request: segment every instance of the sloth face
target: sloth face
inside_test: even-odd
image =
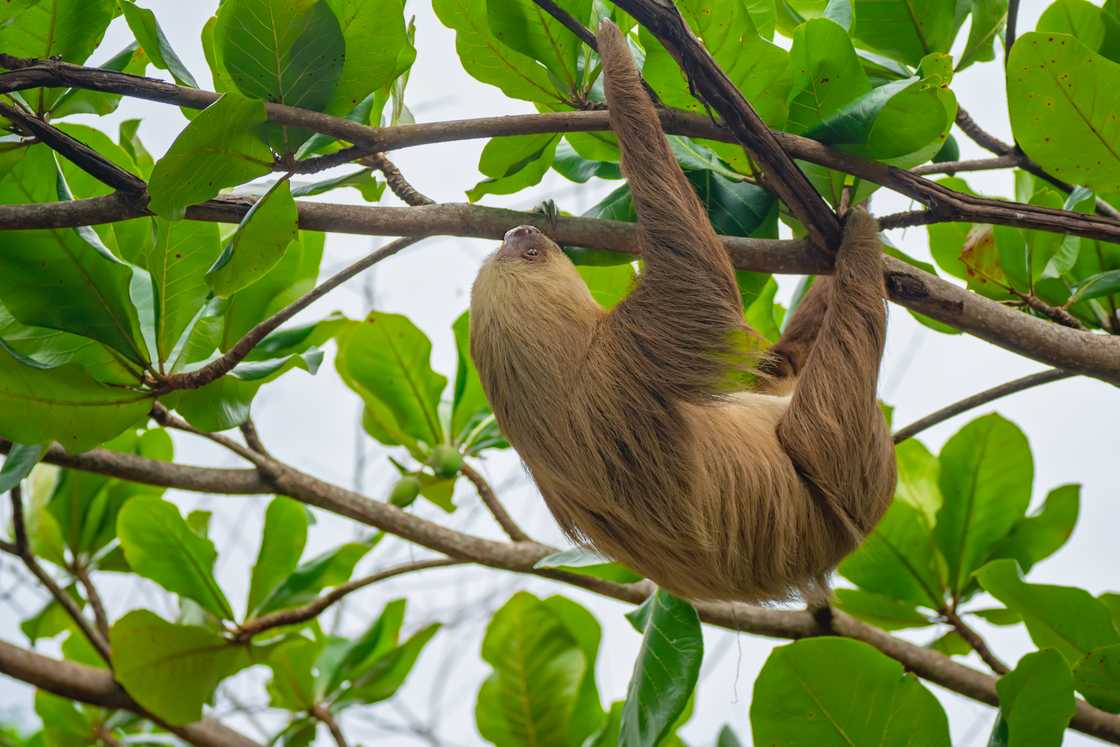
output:
[[[510,230],[505,234],[503,242],[497,254],[498,260],[513,260],[532,263],[542,262],[560,252],[559,246],[536,227],[528,225],[521,225]]]

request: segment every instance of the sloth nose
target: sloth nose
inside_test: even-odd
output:
[[[514,240],[528,237],[535,234],[541,234],[540,230],[533,226],[527,225],[521,225],[507,231],[504,236],[506,241]]]

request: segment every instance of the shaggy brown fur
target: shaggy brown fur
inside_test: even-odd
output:
[[[754,391],[730,392],[725,387],[742,360],[746,329],[732,268],[703,208],[672,155],[620,32],[604,23],[598,36],[612,125],[622,145],[622,162],[637,208],[645,269],[635,290],[609,314],[594,301],[568,257],[536,228],[515,228],[481,270],[472,291],[472,352],[499,424],[526,463],[556,519],[568,534],[627,564],[670,591],[689,598],[757,601],[823,593],[827,573],[871,530],[888,505],[895,485],[894,449],[874,396],[886,322],[876,221],[860,209],[849,216],[833,279],[819,279],[791,321],[782,339],[758,364],[766,384]]]

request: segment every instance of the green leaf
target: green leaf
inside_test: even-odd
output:
[[[773,127],[782,127],[785,123],[788,109],[787,100],[791,85],[789,54],[783,49],[760,36],[746,4],[741,2],[726,3],[721,0],[683,0],[676,4],[692,30],[702,39],[706,48],[767,124]],[[643,27],[639,34],[646,56],[641,72],[667,106],[702,112],[704,108],[691,94],[689,85],[677,64],[660,43]]]
[[[309,518],[307,510],[301,503],[283,496],[278,496],[272,500],[266,510],[260,548],[252,571],[247,606],[248,617],[254,615],[261,603],[295,571],[306,543]]]
[[[1040,747],[1044,745],[1061,745],[1066,727],[1076,710],[1073,689],[1073,680],[1069,667],[1057,651],[1048,649],[1029,654],[1023,657],[1012,672],[1000,678],[997,684],[1001,715],[1007,726],[1009,747]]]
[[[483,737],[498,747],[523,747],[527,745],[564,747],[573,743],[569,738],[569,730],[589,663],[580,645],[557,612],[531,594],[519,591],[491,618],[482,646],[482,658],[493,667],[493,672],[483,684],[478,694],[475,712],[478,730]]]
[[[790,54],[790,64],[793,78],[790,96],[788,130],[797,133],[806,133],[840,110],[849,102],[869,92],[872,87],[845,30],[831,20],[822,18],[808,21],[795,29]]]
[[[972,646],[956,630],[950,630],[940,637],[928,644],[926,646],[947,656],[965,656],[972,652]]]
[[[921,2],[914,0],[854,0],[856,22],[853,35],[860,43],[891,58],[913,66],[930,52],[948,52],[956,31],[955,14],[955,0],[936,0]]]
[[[198,84],[192,75],[175,52],[159,24],[154,13],[150,10],[143,8],[128,0],[121,0],[120,5],[127,24],[141,46],[155,67],[168,71],[179,85],[197,88]]]
[[[592,550],[582,547],[575,547],[551,554],[539,560],[534,564],[533,568],[553,568],[578,574],[601,578],[619,583],[632,583],[642,580],[642,576],[622,564],[608,560]]]
[[[191,599],[222,620],[234,620],[234,612],[213,575],[213,565],[217,555],[213,544],[190,529],[173,504],[158,498],[142,496],[129,501],[120,512],[117,522],[118,535],[128,563],[135,572],[158,583],[169,591]]]
[[[500,42],[491,32],[487,16],[488,3],[484,0],[433,0],[433,9],[443,25],[455,31],[456,50],[465,70],[478,81],[499,87],[507,96],[528,101],[556,103],[562,102],[562,97],[547,70],[530,57]]]
[[[341,29],[345,46],[345,60],[336,86],[326,108],[328,112],[339,115],[347,114],[360,104],[367,95],[388,85],[410,68],[416,56],[416,51],[411,42],[404,21],[404,0],[328,0]]]
[[[268,654],[267,665],[272,671],[272,677],[266,686],[270,696],[269,702],[271,706],[296,712],[303,711],[310,711],[316,703],[317,697],[314,672],[317,660],[324,649],[322,641],[313,641],[297,637],[281,642]]]
[[[835,606],[855,617],[885,630],[894,630],[927,626],[931,624],[931,620],[912,605],[887,596],[859,589],[835,589]]]
[[[424,627],[403,643],[363,662],[350,672],[350,684],[339,695],[336,701],[340,704],[360,703],[368,705],[392,698],[404,683],[423,649],[440,628],[440,624],[436,623]]]
[[[576,93],[581,76],[577,63],[582,50],[580,40],[550,14],[530,0],[508,0],[504,2],[487,3],[487,22],[491,33],[502,44],[541,63],[562,85],[565,91]],[[558,0],[557,5],[585,27],[590,20],[592,4],[591,0]]]
[[[493,138],[485,145],[480,158],[479,171],[490,178],[481,181],[466,193],[468,198],[473,204],[486,194],[512,194],[539,183],[553,162],[556,147],[560,140],[560,135],[549,133],[540,134],[507,136]]]
[[[579,183],[585,183],[593,177],[605,179],[621,179],[621,171],[617,163],[588,160],[581,156],[565,138],[557,146],[553,164],[554,169],[569,180]]]
[[[1075,291],[1069,299],[1069,305],[1079,302],[1110,295],[1120,292],[1120,269],[1101,272],[1080,280]]]
[[[64,365],[53,368],[42,366],[17,354],[0,340],[0,435],[16,443],[46,443],[57,441],[69,451],[76,452],[91,448],[115,436],[131,425],[144,418],[151,406],[150,394],[100,384],[75,365]]]
[[[1023,516],[1029,503],[1033,478],[1033,462],[1027,438],[1018,427],[995,413],[972,421],[945,443],[940,456],[941,469],[939,482],[944,502],[938,513],[934,536],[947,561],[950,589],[958,593],[967,587],[971,573],[983,564],[996,544],[1007,536],[1017,520]]]
[[[43,722],[43,744],[47,747],[76,747],[91,744],[90,736],[97,728],[89,719],[93,714],[84,714],[76,702],[38,689],[34,697],[34,711]]]
[[[210,701],[217,686],[221,681],[249,665],[250,658],[246,647],[230,642],[209,628],[169,623],[147,610],[134,610],[116,622],[110,632],[114,677],[135,700],[145,708],[174,726],[190,723],[201,719],[203,704]]]
[[[247,287],[262,277],[280,261],[288,245],[296,238],[298,230],[298,214],[287,179],[281,179],[270,188],[267,193],[254,203],[229,239],[223,252],[206,274],[206,280],[218,297],[227,297]]]
[[[275,313],[313,288],[317,279],[324,246],[324,233],[300,231],[297,242],[290,245],[278,264],[257,281],[230,297],[225,314],[225,325],[220,346],[223,351],[231,349],[243,335],[263,319]]]
[[[197,115],[176,139],[166,154],[155,165],[149,182],[150,210],[169,219],[182,218],[187,207],[215,197],[222,188],[239,185],[271,172],[273,163],[272,153],[255,133],[256,128],[267,120],[263,102],[229,92]]]
[[[308,183],[292,183],[291,188],[292,197],[301,197],[314,196],[326,193],[338,188],[351,187],[357,190],[367,202],[375,202],[380,200],[386,187],[385,183],[375,178],[371,169],[365,168],[354,172],[341,174],[337,176]]]
[[[1120,645],[1112,645],[1090,651],[1074,668],[1074,679],[1077,690],[1084,694],[1087,700],[1094,705],[1113,713],[1120,713]]]
[[[322,112],[330,100],[342,71],[347,48],[338,20],[326,0],[226,0],[219,8],[213,36],[224,67],[240,92],[249,97]]]
[[[875,529],[856,550],[843,561],[838,570],[841,575],[866,590],[911,604],[939,610],[943,603],[943,564],[934,542],[929,523],[919,511],[901,500],[895,500]]]
[[[970,30],[965,47],[961,53],[957,65],[957,71],[962,70],[976,62],[995,60],[994,41],[1000,34],[1005,24],[1008,10],[1008,0],[971,0],[971,19]]]
[[[145,265],[151,275],[155,296],[156,343],[160,362],[168,361],[180,340],[205,304],[210,292],[204,276],[220,255],[219,231],[216,224],[196,221],[172,221],[156,219],[156,238],[153,248],[146,254]]]
[[[373,311],[365,322],[356,323],[339,334],[335,365],[344,382],[362,398],[365,404],[364,423],[369,434],[386,445],[404,445],[414,450],[418,441],[430,447],[444,442],[444,436],[438,413],[440,397],[447,379],[430,368],[431,344],[423,332],[404,316]]]
[[[914,439],[909,439],[895,447],[898,466],[898,481],[896,489],[896,499],[904,502],[921,513],[929,526],[936,524],[936,516],[943,503],[939,482],[940,465],[937,459],[921,442]]]
[[[703,641],[699,615],[690,604],[660,589],[627,616],[633,626],[643,633],[643,640],[630,681],[622,714],[619,741],[620,747],[650,747],[656,744],[668,733],[688,702],[696,685],[703,656]]]
[[[564,596],[554,595],[543,600],[543,604],[559,617],[580,648],[587,663],[579,693],[568,728],[569,740],[575,744],[581,744],[602,726],[606,717],[602,708],[595,673],[602,633],[599,623],[588,610]]]
[[[1106,607],[1085,590],[1071,587],[1024,583],[1013,560],[1004,559],[991,562],[976,573],[982,587],[1009,608],[1021,614],[1032,639],[1039,648],[1052,647],[1058,649],[1072,665],[1092,650],[1120,643],[1120,636]]]
[[[1040,17],[1036,26],[1037,32],[1054,32],[1071,35],[1091,50],[1103,53],[1101,47],[1106,37],[1105,14],[1101,8],[1086,0],[1055,0],[1045,10]]]
[[[336,586],[349,580],[357,563],[380,541],[382,535],[378,534],[364,541],[346,543],[302,563],[258,604],[256,612],[257,616],[281,609],[299,606],[312,600],[325,588]]]
[[[1019,519],[1012,528],[1010,534],[995,547],[991,555],[992,559],[1009,558],[1016,560],[1023,571],[1028,572],[1033,565],[1051,555],[1064,545],[1071,535],[1079,514],[1080,485],[1072,484],[1059,487],[1050,492],[1041,508],[1037,512]]]
[[[122,96],[118,94],[104,93],[87,89],[71,88],[61,95],[51,107],[51,118],[55,120],[75,114],[95,114],[104,116],[112,113],[118,109]],[[129,45],[98,67],[102,69],[142,76],[146,71],[149,60],[146,54],[134,43]]]
[[[64,607],[52,598],[36,613],[20,622],[20,630],[25,634],[32,645],[36,644],[38,640],[53,638],[61,633],[75,628],[74,622]],[[72,585],[63,590],[76,603],[79,609],[84,608],[84,601],[78,593],[75,587]]]
[[[47,447],[43,445],[28,445],[17,443],[12,443],[9,448],[3,464],[0,468],[0,494],[5,494],[21,483],[45,454]]]
[[[871,745],[950,746],[947,718],[937,700],[913,675],[904,673],[902,666],[865,643],[853,640],[826,637],[800,641],[774,649],[756,680],[750,710],[752,729],[755,745]]]
[[[5,231],[0,245],[0,299],[11,314],[23,324],[71,332],[103,342],[137,363],[146,363],[147,355],[143,348],[137,313],[130,300],[131,268],[109,252],[92,228],[26,231]],[[0,203],[44,203],[71,199],[49,147],[37,145],[27,149],[22,159],[0,179]]]
[[[481,436],[498,436],[497,427],[493,422],[491,410],[470,352],[469,312],[465,312],[457,318],[452,327],[457,351],[457,366],[452,405],[451,426],[451,436],[454,444],[464,446],[470,438],[475,443],[479,442]],[[489,433],[476,433],[479,428],[485,429]],[[488,429],[486,423],[490,423]]]
[[[999,626],[1005,626],[1016,625],[1022,623],[1022,616],[1015,611],[1004,608],[991,608],[989,609],[970,610],[969,614],[975,615],[980,618],[991,624]]]
[[[1007,67],[1007,89],[1012,129],[1017,142],[1036,163],[1056,177],[1104,192],[1120,190],[1120,153],[1115,146],[1120,137],[1120,121],[1114,115],[1120,107],[1120,65],[1095,53],[1075,38],[1066,34],[1030,32],[1017,39],[1010,54]]]

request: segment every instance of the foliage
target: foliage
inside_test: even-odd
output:
[[[201,111],[183,108],[187,123],[158,158],[144,147],[136,118],[108,127],[123,94],[115,89],[50,86],[1,94],[4,105],[42,117],[81,152],[148,186],[148,214],[112,224],[4,231],[0,244],[0,492],[21,487],[27,549],[62,585],[55,597],[20,621],[28,641],[53,640],[71,663],[104,668],[150,718],[36,692],[41,731],[30,737],[0,729],[0,744],[78,745],[162,742],[165,730],[202,719],[222,685],[252,666],[267,674],[268,704],[285,719],[276,744],[311,745],[344,718],[395,697],[441,625],[406,617],[406,600],[392,600],[351,636],[323,626],[319,615],[337,599],[377,579],[359,569],[379,558],[380,532],[305,555],[315,532],[313,511],[294,497],[278,495],[267,504],[258,552],[239,595],[221,584],[213,569],[233,548],[208,536],[208,514],[188,512],[127,469],[87,471],[36,464],[92,449],[115,465],[174,461],[169,425],[206,434],[247,426],[257,392],[297,368],[314,375],[328,352],[338,377],[361,403],[364,432],[385,448],[400,477],[377,505],[390,531],[414,538],[451,530],[407,522],[428,503],[453,514],[461,476],[478,485],[476,461],[507,447],[470,357],[468,313],[451,324],[457,360],[451,377],[432,368],[432,342],[410,318],[376,309],[363,319],[306,316],[254,339],[250,331],[310,291],[319,280],[326,235],[299,226],[307,199],[328,193],[378,203],[387,187],[368,165],[307,183],[293,177],[314,157],[336,158],[350,144],[329,133],[273,122],[276,104],[374,127],[410,123],[406,84],[418,51],[405,0],[224,0],[198,30],[217,97]],[[1120,596],[1024,580],[1070,538],[1079,513],[1079,485],[1054,486],[1031,512],[1035,459],[1025,433],[996,413],[964,424],[936,454],[914,438],[898,445],[899,487],[886,517],[840,567],[833,608],[882,630],[918,629],[939,657],[974,653],[956,620],[1022,628],[1036,647],[999,680],[992,744],[1058,745],[1080,698],[1113,714],[1120,711]],[[956,159],[954,73],[980,63],[999,74],[995,41],[1006,39],[1007,0],[677,0],[689,27],[769,126],[899,169]],[[687,602],[658,589],[627,616],[641,636],[625,696],[605,703],[596,675],[602,665],[600,620],[570,598],[516,592],[490,617],[483,640],[471,641],[488,673],[472,697],[477,730],[492,745],[675,747],[693,710],[704,649],[700,614]],[[1014,141],[1036,165],[1074,188],[1016,167],[1013,198],[1031,205],[1087,213],[1120,195],[1120,3],[1056,0],[1007,55],[1006,86]],[[748,724],[756,744],[949,744],[947,718],[936,697],[883,651],[856,640],[823,636],[776,647],[754,683]],[[1088,330],[1116,333],[1120,292],[1120,247],[1104,241],[1010,226],[945,221],[927,228],[934,268],[888,246],[891,256],[965,282],[971,291],[1043,319],[1068,316]],[[540,113],[596,109],[604,103],[597,56],[532,0],[431,0],[467,74]],[[0,51],[18,57],[54,59],[137,75],[162,74],[193,90],[207,77],[184,64],[149,3],[132,0],[8,0],[0,3]],[[493,137],[482,149],[478,184],[462,186],[471,203],[524,192],[554,172],[577,184],[621,180],[618,145],[609,132],[563,131]],[[781,224],[803,234],[741,147],[674,135],[672,150],[720,234],[776,239]],[[23,207],[112,196],[112,187],[6,118],[0,146],[0,204]],[[626,30],[648,85],[666,106],[702,114],[707,108],[669,50],[615,6],[601,0],[555,0],[586,29],[609,17]],[[69,614],[102,615],[90,577],[124,573],[156,586],[175,603],[100,620],[111,653],[106,662]],[[594,298],[608,309],[626,296],[639,274],[630,255],[565,246]],[[539,556],[530,571],[587,585],[640,583],[634,571],[581,547]],[[777,339],[786,316],[769,273],[738,272],[745,318],[767,339]],[[837,170],[800,162],[813,186],[833,205],[869,197],[879,186]],[[586,217],[635,221],[629,190],[620,183]],[[102,55],[102,39],[114,22],[135,38],[125,49]],[[746,708],[738,708],[717,744],[732,747],[748,727]],[[205,211],[243,206],[237,225],[218,227]],[[947,190],[974,195],[965,178],[940,179]],[[180,383],[217,365],[222,371],[199,386]],[[947,334],[959,331],[919,315],[922,323]]]

